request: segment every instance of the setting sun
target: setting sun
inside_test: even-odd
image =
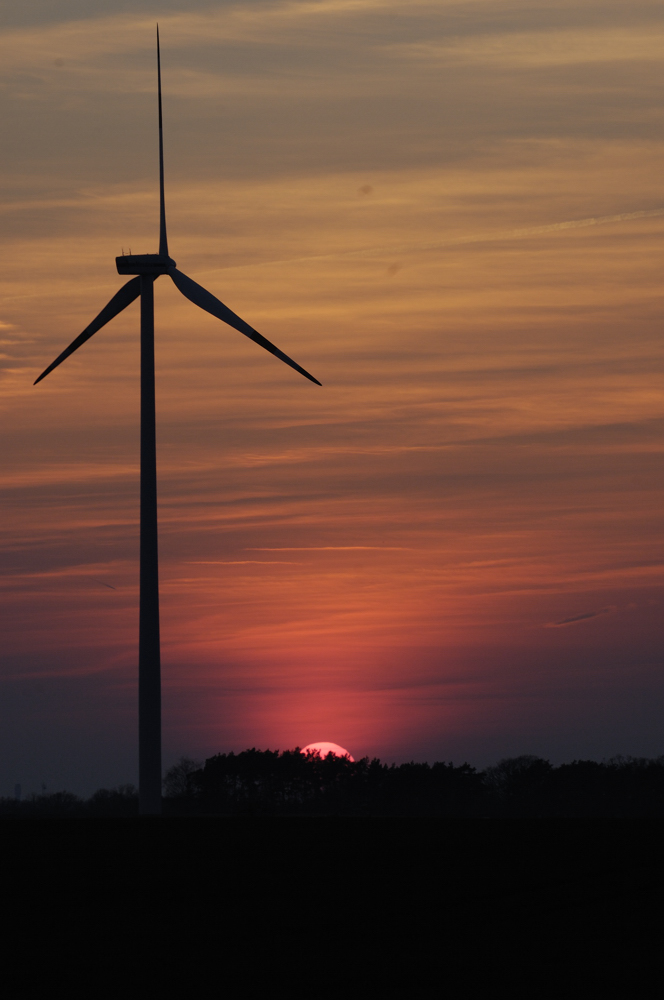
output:
[[[326,757],[330,753],[336,756],[343,757],[347,757],[352,763],[354,760],[353,756],[344,748],[334,743],[324,741],[309,744],[300,751],[304,754],[311,752],[319,752],[322,758]]]

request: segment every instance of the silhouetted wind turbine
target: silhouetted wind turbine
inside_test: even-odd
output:
[[[117,273],[136,275],[122,287],[89,325],[36,380],[36,385],[139,296],[141,301],[141,429],[140,480],[140,599],[139,622],[139,806],[141,814],[159,814],[161,810],[161,704],[156,460],[154,350],[154,282],[159,275],[168,274],[181,293],[196,305],[240,332],[314,383],[322,384],[238,316],[213,295],[176,268],[176,263],[168,254],[165,211],[160,50],[157,30],[160,215],[159,254],[125,255],[116,258]]]

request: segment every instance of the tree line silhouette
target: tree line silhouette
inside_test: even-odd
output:
[[[409,763],[388,765],[367,757],[357,761],[316,752],[258,750],[254,748],[238,753],[218,754],[201,763],[185,757],[169,769],[164,780],[164,815],[280,816],[285,815],[488,817],[619,817],[664,815],[664,756],[655,759],[617,757],[601,762],[578,760],[555,767],[544,759],[529,755],[505,759],[482,771],[466,763]],[[132,785],[102,789],[86,800],[66,791],[31,796],[24,800],[0,798],[0,816],[132,816],[138,813],[137,791]]]

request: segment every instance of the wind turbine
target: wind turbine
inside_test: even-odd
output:
[[[38,383],[70,356],[106,324],[140,296],[141,369],[140,498],[139,695],[139,810],[142,816],[161,813],[161,701],[158,554],[154,351],[154,282],[161,275],[168,275],[183,295],[196,305],[240,332],[317,385],[321,383],[238,316],[213,295],[179,270],[168,252],[165,210],[161,75],[159,32],[157,27],[160,219],[159,234],[159,250],[157,254],[125,255],[115,258],[119,275],[136,275],[122,287],[89,325],[45,370],[33,384]]]

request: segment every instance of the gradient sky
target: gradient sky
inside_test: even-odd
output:
[[[2,468],[2,659],[0,793],[66,787],[79,792],[136,779],[138,540],[138,306],[132,306],[37,388],[31,383],[120,287],[115,254],[157,251],[157,159],[154,23],[162,28],[168,238],[177,263],[323,382],[321,390],[185,300],[164,277],[156,285],[158,445],[159,450],[165,761],[255,746],[283,749],[324,739],[388,761],[445,759],[482,765],[523,752],[560,760],[662,754],[662,236],[664,232],[664,12],[656,2],[500,0],[224,2],[125,0],[25,0],[0,14]]]

